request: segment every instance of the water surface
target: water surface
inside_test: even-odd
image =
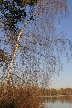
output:
[[[72,96],[62,96],[60,97],[42,97],[42,103],[44,104],[45,108],[72,108]]]

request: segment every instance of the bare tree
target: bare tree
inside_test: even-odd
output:
[[[63,33],[63,32],[59,35],[56,34],[55,21],[57,18],[60,22],[60,18],[64,17],[62,16],[66,17],[68,13],[67,2],[66,0],[62,1],[64,0],[38,0],[40,1],[30,2],[24,2],[23,5],[21,5],[16,1],[12,1],[10,4],[10,1],[2,2],[2,6],[1,10],[2,14],[2,24],[1,31],[3,28],[3,36],[0,36],[1,44],[1,48],[5,50],[8,54],[8,56],[11,56],[10,62],[8,63],[8,67],[6,71],[5,69],[5,76],[3,76],[2,71],[1,72],[1,78],[4,77],[4,79],[5,80],[2,80],[6,85],[13,84],[25,86],[34,84],[35,85],[41,85],[45,86],[48,84],[49,80],[56,72],[57,75],[60,71],[62,67],[60,58],[64,51],[68,58],[72,52],[72,42],[65,38],[66,33]],[[13,15],[13,18],[10,17]],[[9,10],[9,13],[7,13],[8,11]],[[13,11],[11,10],[14,9]],[[14,11],[14,16],[13,14]],[[17,15],[16,13],[17,11]],[[9,18],[8,16],[9,14]],[[22,27],[23,25],[23,29]],[[5,32],[5,36],[4,34]],[[69,52],[70,50],[70,54]]]

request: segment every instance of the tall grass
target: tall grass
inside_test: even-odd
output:
[[[41,94],[40,93],[37,87],[24,87],[26,88],[18,87],[18,88],[14,86],[12,86],[14,87],[10,86],[5,90],[7,91],[4,91],[4,87],[2,85],[0,88],[0,108],[41,108],[40,105],[41,105],[41,101],[39,97],[37,97]]]

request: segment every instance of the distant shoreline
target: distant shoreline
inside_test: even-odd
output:
[[[37,96],[40,97],[61,97],[68,96],[72,96],[72,95],[56,95],[58,96],[54,95],[56,96]]]

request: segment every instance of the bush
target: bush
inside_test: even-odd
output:
[[[41,101],[39,97],[37,97],[41,94],[40,93],[37,87],[30,87],[22,88],[20,87],[18,88],[14,86],[14,87],[9,86],[5,92],[4,91],[3,93],[4,89],[2,86],[0,89],[0,108],[40,108],[40,105]]]

